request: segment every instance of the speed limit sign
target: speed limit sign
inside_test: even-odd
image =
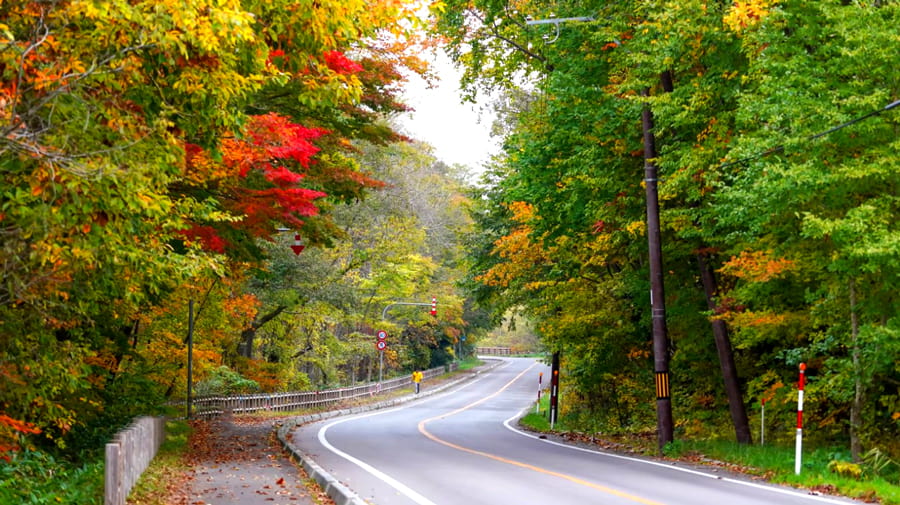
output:
[[[386,339],[387,335],[386,331],[382,330],[378,330],[380,331],[377,331],[376,335],[379,341],[383,341]]]
[[[376,346],[377,350],[382,351],[384,351],[386,348],[386,342],[383,340],[378,340]]]

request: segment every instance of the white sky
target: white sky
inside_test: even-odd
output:
[[[399,119],[404,131],[408,136],[427,143],[434,147],[436,157],[445,163],[467,165],[474,173],[482,173],[481,164],[489,160],[490,155],[499,151],[496,139],[490,137],[490,128],[493,117],[486,112],[478,113],[476,105],[461,103],[461,93],[458,86],[460,74],[446,55],[440,51],[435,58],[430,59],[440,80],[434,88],[428,88],[422,79],[416,76],[412,77],[406,87],[406,95],[407,103],[416,110],[411,113],[401,115]]]

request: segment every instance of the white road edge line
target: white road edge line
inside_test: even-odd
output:
[[[759,484],[726,477],[663,463],[599,451],[553,441],[525,432],[511,426],[511,422],[518,419],[528,413],[533,407],[529,407],[504,421],[503,425],[508,429],[520,435],[537,440],[544,443],[579,451],[595,454],[606,457],[631,461],[682,472],[749,487],[761,489],[777,493],[828,503],[847,505],[855,502],[846,500],[840,500],[816,495],[806,494],[800,492],[768,485]]]
[[[330,423],[319,430],[318,435],[319,442],[330,451],[354,464],[395,489],[419,505],[436,505],[436,504],[412,489],[383,472],[379,470],[367,463],[336,448],[327,441],[325,434],[330,427],[342,423],[351,419],[357,419],[370,416],[359,416]]]
[[[420,505],[436,505],[436,504],[404,484],[369,464],[335,447],[327,440],[326,433],[330,427],[349,421],[380,415],[408,408],[409,404],[396,408],[376,411],[371,413],[341,419],[330,423],[322,427],[317,434],[318,441],[328,450],[354,464]],[[484,375],[453,390],[458,391],[484,379],[488,375]],[[417,405],[429,401],[442,395],[439,394],[415,404]],[[506,362],[496,368],[504,368],[510,364]]]

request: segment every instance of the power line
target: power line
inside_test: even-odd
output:
[[[890,110],[896,107],[900,106],[900,99],[882,108],[833,127],[814,135],[807,137],[806,140],[814,140],[825,136],[829,134]],[[756,159],[764,157],[777,152],[782,152],[785,148],[784,143],[760,153],[737,160],[721,164],[716,168],[720,169],[732,166],[745,163]]]

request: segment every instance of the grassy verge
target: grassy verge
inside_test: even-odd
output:
[[[458,371],[466,371],[474,368],[483,364],[483,362],[476,357],[472,356],[460,361]]]
[[[166,426],[166,439],[151,464],[138,481],[129,496],[128,505],[165,505],[172,502],[173,495],[185,492],[184,480],[189,466],[185,458],[191,429],[186,421],[167,421]]]
[[[871,501],[877,501],[884,505],[900,505],[900,469],[896,465],[883,467],[877,474],[869,465],[850,465],[851,471],[840,474],[831,469],[835,456],[839,451],[824,449],[809,451],[804,454],[800,476],[794,474],[794,447],[767,445],[744,445],[726,441],[692,440],[677,440],[666,447],[665,457],[700,465],[708,465],[750,475],[760,476],[772,482],[805,488],[826,494],[836,494]],[[600,448],[647,455],[655,454],[655,440],[648,440],[646,434],[607,436],[599,435],[587,436],[568,424],[563,417],[554,427],[552,432],[573,441],[596,444]],[[548,395],[543,395],[539,413],[531,412],[520,420],[521,425],[531,430],[544,433],[551,432],[548,417],[549,402]],[[856,470],[860,471],[859,476],[849,476]]]
[[[795,447],[767,445],[743,445],[727,441],[691,440],[680,440],[666,448],[666,456],[674,458],[705,463],[737,465],[741,471],[766,477],[770,481],[813,490],[828,494],[838,494],[868,501],[879,501],[884,505],[900,505],[900,487],[896,468],[890,468],[880,476],[868,465],[837,465],[846,468],[843,472],[833,469],[839,449],[823,449],[804,451],[800,475],[795,475]]]

